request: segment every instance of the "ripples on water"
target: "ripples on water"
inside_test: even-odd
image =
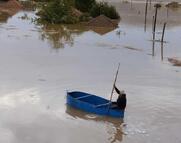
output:
[[[95,142],[107,142],[111,143],[122,142],[128,143],[132,142],[137,143],[148,142],[171,143],[169,142],[179,143],[181,139],[179,133],[181,128],[180,124],[181,112],[181,91],[180,87],[181,83],[181,71],[179,67],[173,67],[167,60],[168,57],[181,57],[180,42],[180,34],[181,30],[180,26],[167,28],[165,40],[169,42],[164,45],[164,57],[161,61],[160,43],[156,43],[154,56],[152,56],[151,28],[145,33],[141,25],[137,27],[132,24],[124,23],[124,20],[120,22],[120,27],[111,31],[99,33],[97,29],[89,29],[80,25],[72,26],[68,25],[51,25],[38,26],[32,23],[30,19],[20,19],[26,13],[28,17],[35,17],[33,12],[21,12],[10,18],[7,22],[0,24],[0,39],[1,43],[0,50],[0,72],[0,86],[0,142],[11,143],[39,143],[50,142],[54,143],[63,142],[68,143],[73,142],[77,143],[84,142],[90,143]],[[117,84],[118,87],[125,90],[127,94],[128,102],[124,121],[116,119],[101,117],[95,115],[89,114],[70,108],[65,105],[65,94],[67,89],[74,90],[80,90],[96,94],[104,97],[109,98],[116,67],[119,61],[121,66]],[[116,100],[116,94],[113,99]]]

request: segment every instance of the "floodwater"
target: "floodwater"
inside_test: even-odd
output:
[[[181,128],[181,68],[170,64],[167,59],[169,57],[181,57],[180,41],[181,25],[179,21],[168,23],[165,35],[165,42],[163,46],[163,54],[161,54],[160,42],[156,42],[154,49],[152,46],[152,35],[151,24],[148,23],[146,32],[144,32],[144,20],[141,19],[135,24],[127,20],[124,12],[118,28],[111,31],[107,29],[90,29],[81,25],[71,26],[43,26],[32,23],[31,18],[35,16],[33,12],[19,12],[5,22],[0,23],[0,81],[0,143],[7,143],[94,143],[146,143],[181,143],[181,138],[180,134]],[[124,89],[127,94],[128,102],[124,120],[101,117],[76,110],[66,106],[65,101],[66,90],[79,90],[99,95],[106,98],[110,97],[113,82],[118,63],[121,65],[117,82],[117,85],[120,89]],[[157,28],[156,39],[160,39],[163,21]],[[131,8],[129,11],[139,17]],[[117,7],[120,13],[122,9]],[[114,94],[114,100],[116,100],[116,94]],[[179,11],[174,11],[177,15]],[[134,9],[136,5],[132,5]]]

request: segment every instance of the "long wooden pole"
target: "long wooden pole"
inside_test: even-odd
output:
[[[163,60],[163,47],[164,37],[166,25],[167,23],[165,21],[163,28],[162,36],[161,41],[161,60]]]
[[[158,7],[155,7],[155,14],[154,19],[153,32],[153,40],[155,40],[155,35],[156,27],[157,19],[157,15]]]
[[[120,64],[119,62],[118,67],[114,81],[112,90],[110,98],[110,103],[112,101],[113,91],[114,93],[114,88],[117,78],[119,70]]]
[[[112,100],[114,89],[115,84],[117,80],[117,78],[119,71],[120,64],[119,62],[118,67],[114,81],[113,86],[111,93],[110,99],[109,102],[111,103],[112,101]],[[108,113],[111,105],[111,104],[109,104],[108,107]]]
[[[145,11],[145,16],[144,29],[145,33],[146,31],[146,26],[147,20],[147,16],[148,4],[148,0],[146,0]]]
[[[161,59],[163,62],[163,43],[161,43]]]
[[[161,40],[162,44],[164,41],[164,37],[166,25],[167,23],[165,21],[163,28],[162,36]]]

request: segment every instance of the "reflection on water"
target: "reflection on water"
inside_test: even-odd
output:
[[[56,25],[46,24],[42,26],[41,40],[45,40],[46,39],[50,43],[51,47],[56,48],[54,49],[63,48],[67,45],[71,47],[73,46],[74,42],[74,38],[79,35],[82,34],[87,31],[93,31],[98,34],[100,35],[104,35],[116,29],[117,28],[101,27],[89,27],[81,24],[73,25]]]
[[[90,29],[91,30],[100,35],[104,35],[116,29],[116,27],[89,27]]]
[[[38,104],[40,99],[39,100],[38,93],[36,90],[37,89],[24,89],[24,90],[11,93],[6,94],[2,96],[0,96],[0,107],[3,108],[15,108],[15,107],[20,105],[23,104],[29,104],[27,103],[34,104]],[[25,96],[26,95],[28,96]]]
[[[174,26],[169,24],[166,30],[165,40],[168,41],[160,49],[160,41],[156,41],[152,52],[152,29],[148,22],[147,32],[143,32],[144,20],[139,18],[141,18],[142,10],[138,16],[134,10],[137,5],[140,10],[144,6],[133,3],[131,12],[127,13],[124,5],[121,6],[125,9],[117,9],[123,14],[123,18],[120,23],[119,28],[108,33],[104,32],[97,34],[98,30],[94,30],[78,25],[74,26],[66,25],[49,25],[37,26],[29,20],[18,18],[23,16],[27,13],[27,17],[35,17],[33,12],[21,12],[8,19],[7,23],[3,23],[0,27],[0,66],[0,93],[0,142],[5,143],[66,143],[90,143],[94,142],[107,143],[115,143],[119,142],[128,143],[168,143],[172,142],[176,143],[180,143],[181,97],[181,91],[180,87],[181,83],[181,71],[180,67],[173,67],[166,59],[169,57],[181,57],[180,46],[180,35],[181,31],[180,24],[180,20],[177,15],[173,18],[178,20]],[[88,91],[103,95],[106,99],[110,92],[110,86],[114,72],[118,62],[121,64],[121,68],[117,84],[121,88],[126,90],[129,102],[126,111],[124,122],[118,120],[87,114],[74,109],[66,109],[64,95],[66,89],[77,89],[83,91]],[[69,47],[72,46],[73,48],[62,49],[61,54],[51,52],[50,48]],[[162,37],[157,33],[162,31],[162,24],[158,24],[156,39]],[[169,20],[173,17],[173,13],[169,13]],[[160,54],[163,61],[164,62],[160,62]],[[148,56],[153,53],[154,57]]]
[[[4,12],[1,12],[0,10],[0,23],[4,23],[7,22],[7,21],[10,16],[10,15]]]
[[[81,34],[87,30],[84,26],[78,25],[56,25],[46,24],[42,26],[42,30],[41,37],[42,40],[48,40],[48,41],[52,47],[56,49],[60,48],[64,48],[66,45],[73,46],[74,42],[74,37]]]
[[[94,114],[89,114],[80,110],[75,109],[67,105],[66,108],[66,113],[75,119],[79,118],[85,120],[90,121],[94,121],[100,123],[104,123],[107,129],[107,133],[111,136],[107,139],[111,142],[109,143],[114,143],[118,141],[121,142],[123,138],[123,134],[121,125],[123,122],[123,120],[121,119],[112,118],[108,117],[93,115]]]

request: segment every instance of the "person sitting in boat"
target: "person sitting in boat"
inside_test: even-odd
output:
[[[117,101],[112,103],[113,106],[111,107],[115,108],[117,106],[119,109],[124,110],[125,110],[127,101],[126,97],[126,93],[124,91],[120,91],[115,85],[114,87],[116,91],[119,96],[118,95]]]

